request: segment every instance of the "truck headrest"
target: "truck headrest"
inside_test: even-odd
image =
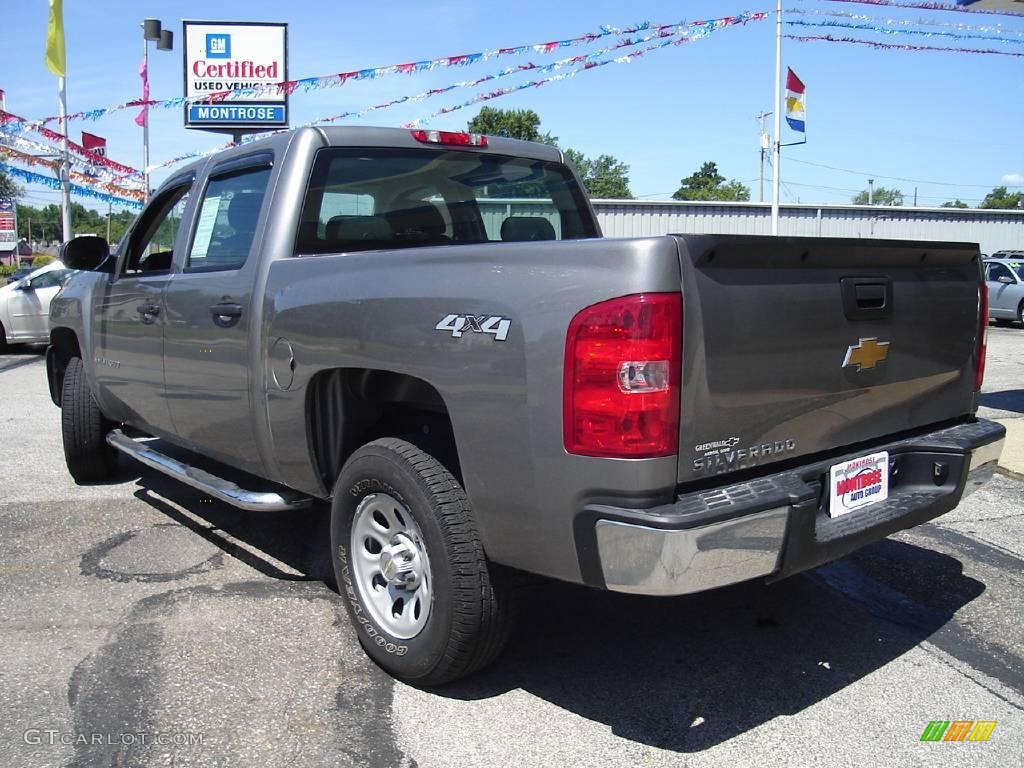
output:
[[[392,240],[394,236],[391,226],[383,216],[363,215],[361,216],[335,216],[328,221],[325,230],[325,238],[330,243],[358,241],[367,241]]]
[[[503,241],[533,241],[552,240],[556,239],[555,231],[550,221],[543,217],[521,216],[509,216],[502,223],[500,234]]]

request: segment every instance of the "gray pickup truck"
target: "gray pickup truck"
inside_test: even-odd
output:
[[[109,478],[119,451],[237,507],[283,513],[324,499],[331,504],[331,554],[340,594],[367,654],[393,675],[418,685],[444,684],[479,669],[499,653],[510,626],[519,571],[631,594],[675,596],[752,579],[779,579],[843,556],[862,545],[947,512],[993,474],[1005,429],[974,416],[984,368],[987,298],[976,245],[689,234],[604,240],[577,177],[554,147],[463,133],[373,128],[305,128],[234,148],[175,172],[154,195],[114,255],[100,238],[75,238],[64,249],[65,264],[81,271],[52,302],[47,369],[52,400],[61,407],[66,464],[78,483]]]

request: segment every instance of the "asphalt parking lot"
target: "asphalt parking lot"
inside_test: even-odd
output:
[[[77,488],[64,469],[57,410],[49,401],[38,350],[0,356],[0,444],[3,482],[0,528],[0,766],[659,766],[1024,766],[1024,481],[1002,474],[953,513],[870,546],[850,558],[773,585],[750,584],[673,600],[626,597],[562,585],[531,586],[521,626],[502,660],[483,675],[433,693],[394,683],[360,652],[329,576],[325,509],[280,515],[238,512],[122,458],[119,478],[108,484]],[[991,328],[983,414],[1016,420],[1024,414],[1024,329]],[[930,720],[997,720],[988,742],[921,743],[920,736]]]

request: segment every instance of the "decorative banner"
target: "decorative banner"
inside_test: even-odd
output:
[[[188,103],[219,103],[234,95],[253,97],[268,93],[289,95],[297,90],[307,92],[324,88],[344,86],[350,80],[371,80],[395,74],[414,74],[441,68],[470,65],[498,57],[531,53],[548,54],[557,49],[587,44],[604,37],[632,34],[653,28],[649,21],[623,28],[603,25],[598,32],[591,32],[574,38],[503,48],[420,61],[369,68],[321,76],[282,81],[272,85],[215,92],[189,98],[180,97],[160,100],[134,99],[114,106],[77,112],[67,115],[68,120],[82,119],[95,120],[113,112],[140,107],[179,108]],[[31,123],[37,127],[61,120],[60,116],[50,116]],[[19,117],[20,122],[29,122]],[[660,25],[664,28],[672,25]]]
[[[1008,11],[993,9],[972,9],[964,6],[935,2],[914,2],[899,0],[824,0],[828,2],[837,2],[914,9],[979,14],[985,14],[1011,16],[1020,18],[1020,12]]]
[[[805,100],[806,96],[805,85],[790,67],[787,76],[786,119],[791,129],[797,132],[806,133],[805,126],[806,105]]]
[[[71,193],[81,197],[86,197],[133,209],[142,209],[142,203],[134,200],[103,193],[91,188],[71,183]],[[43,185],[53,189],[60,189],[61,184],[58,179],[41,175],[2,163],[0,163],[0,171],[14,177],[30,183]]]
[[[913,45],[884,43],[847,37],[837,38],[829,35],[815,36],[784,35],[785,38],[800,42],[828,42],[865,45],[876,49],[891,50],[944,52],[1007,56],[1016,57],[1024,57],[1024,52],[1003,51],[990,49],[980,49]]]
[[[836,10],[794,8],[785,9],[785,14],[807,15],[837,17],[866,22],[875,22],[891,26],[933,26],[950,28],[962,31],[968,31],[1009,35],[1024,37],[1024,30],[1019,31],[1004,28],[1000,23],[993,26],[982,26],[967,24],[946,22],[935,19],[920,18],[913,20],[879,17]]]
[[[1002,36],[971,33],[962,33],[933,30],[895,29],[875,25],[833,21],[812,22],[798,21],[785,21],[785,25],[819,28],[838,28],[872,32],[890,35],[917,35],[927,37],[939,36],[962,40],[983,40],[1000,42],[1010,44],[1024,45],[1024,39],[1006,38]]]
[[[44,143],[31,140],[21,136],[2,136],[0,140],[0,151],[7,149],[19,148],[27,152],[37,153],[29,156],[34,157],[39,155],[60,156],[62,149]],[[111,170],[94,165],[87,160],[75,157],[69,156],[73,170],[77,165],[83,174],[91,179],[93,184],[98,180],[108,183],[115,180],[115,175]]]
[[[103,157],[107,157],[107,139],[100,136],[83,131],[81,135],[82,137],[82,146],[87,150]]]
[[[486,101],[501,97],[519,91],[538,87],[561,80],[573,77],[582,72],[610,64],[626,64],[648,53],[671,45],[676,46],[708,37],[716,30],[753,21],[767,19],[768,13],[759,12],[735,17],[727,17],[706,22],[696,22],[694,33],[667,40],[626,55],[614,58],[588,61],[581,66],[568,72],[487,93],[482,93],[460,104],[445,107],[423,118],[404,124],[403,127],[409,128],[424,124],[434,117],[444,115]]]

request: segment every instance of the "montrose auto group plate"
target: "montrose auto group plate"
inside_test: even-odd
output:
[[[829,514],[834,518],[861,508],[884,501],[888,497],[889,485],[889,452],[880,452],[867,456],[858,458],[832,466],[830,471]]]

